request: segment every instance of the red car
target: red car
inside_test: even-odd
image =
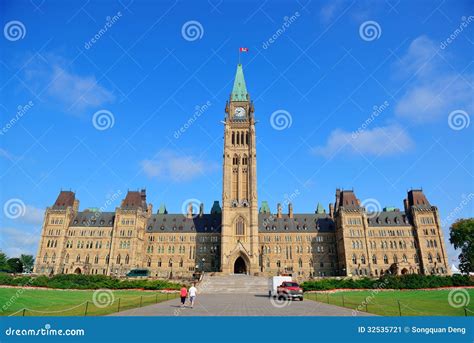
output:
[[[303,292],[302,288],[297,284],[299,283],[294,282],[284,281],[277,289],[277,297],[280,299],[286,299],[291,300],[298,299],[303,302]]]

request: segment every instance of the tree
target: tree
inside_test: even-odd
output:
[[[20,261],[22,262],[24,272],[31,272],[33,268],[34,264],[34,259],[32,255],[26,255],[22,254],[20,257]]]
[[[7,258],[6,254],[0,251],[0,271],[8,271]]]
[[[23,270],[23,265],[20,259],[18,258],[11,258],[7,260],[7,263],[9,271],[13,273],[21,273]]]
[[[450,243],[453,244],[455,249],[461,249],[461,254],[460,252],[459,259],[460,263],[459,268],[462,273],[467,274],[474,271],[474,218],[470,218],[468,219],[461,219],[456,221],[450,228]]]

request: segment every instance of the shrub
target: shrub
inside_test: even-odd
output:
[[[0,285],[24,286],[26,285],[38,287],[45,287],[57,289],[97,289],[101,288],[114,289],[125,289],[140,288],[149,290],[172,289],[179,289],[181,284],[176,283],[165,280],[148,280],[144,279],[138,280],[129,280],[131,279],[122,280],[108,276],[102,275],[88,275],[66,274],[60,274],[50,277],[44,275],[35,277],[31,276],[26,276],[16,277],[5,274],[0,274]]]
[[[472,286],[474,283],[468,276],[461,275],[445,276],[429,275],[409,274],[407,275],[398,276],[392,275],[387,275],[377,279],[364,278],[358,279],[328,279],[305,281],[301,285],[304,291],[312,291],[338,289],[346,288],[351,289],[368,289],[375,288],[398,289],[409,289],[432,288],[455,286]]]

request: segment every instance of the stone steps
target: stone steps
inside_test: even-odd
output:
[[[203,279],[197,287],[199,292],[203,294],[268,294],[268,278],[266,277],[251,276],[243,274],[233,274],[235,275],[215,276],[205,275]]]

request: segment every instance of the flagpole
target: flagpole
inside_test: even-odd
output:
[[[240,64],[240,59],[241,51],[239,50],[241,50],[239,47],[238,61],[239,66]]]

